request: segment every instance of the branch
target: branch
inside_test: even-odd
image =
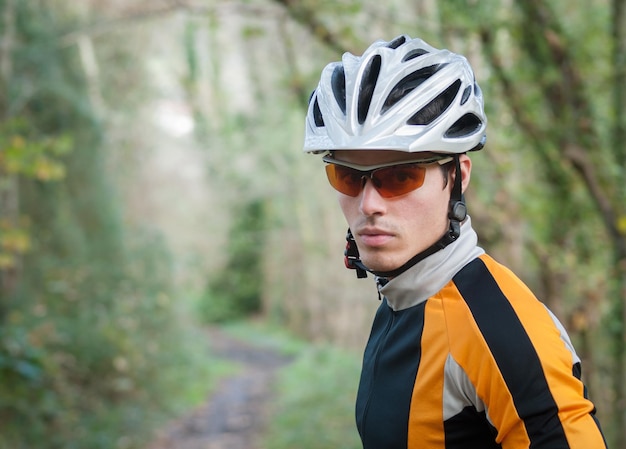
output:
[[[564,149],[563,154],[579,174],[587,187],[588,191],[597,205],[607,229],[610,233],[613,241],[620,245],[621,250],[621,254],[626,254],[626,242],[618,227],[616,214],[606,193],[601,186],[586,149],[574,144],[570,144]]]
[[[308,108],[310,93],[311,92],[306,90],[297,66],[297,55],[291,39],[285,29],[284,22],[279,23],[279,31],[283,41],[286,55],[287,69],[290,73],[290,79],[291,81],[290,86],[294,93],[294,94],[303,110]]]
[[[74,45],[81,40],[85,35],[91,38],[111,33],[120,29],[128,26],[137,22],[164,16],[183,9],[179,1],[160,8],[156,8],[152,10],[145,10],[123,17],[94,23],[80,29],[72,31],[64,35],[59,38],[59,45],[62,47],[68,47]]]
[[[571,45],[556,15],[545,0],[529,0],[517,3],[525,18],[525,24],[522,29],[524,45],[521,47],[527,51],[530,61],[534,62],[545,98],[555,117],[562,117],[567,113],[572,120],[561,120],[562,124],[567,123],[571,126],[571,130],[562,130],[572,136],[590,138],[589,142],[595,141],[596,137],[589,118],[593,116],[590,104],[585,94],[583,78],[577,68],[572,51],[575,46]],[[542,75],[551,67],[558,71],[561,76],[552,79]]]
[[[2,28],[4,31],[0,37],[0,85],[5,93],[8,89],[8,83],[11,77],[12,67],[12,54],[15,30],[14,26],[15,20],[14,0],[7,0],[1,19],[2,23]]]
[[[581,118],[574,123],[571,131],[565,129],[557,133],[558,140],[542,129],[531,117],[525,105],[520,90],[514,86],[495,50],[493,30],[487,28],[479,31],[486,56],[503,91],[509,106],[515,115],[517,122],[526,135],[530,138],[553,176],[558,175],[561,182],[566,182],[567,177],[562,175],[561,164],[548,156],[545,143],[552,141],[561,148],[560,156],[568,161],[582,180],[592,200],[598,209],[605,226],[612,239],[621,249],[623,255],[626,250],[626,241],[618,228],[615,204],[615,186],[604,185],[589,156],[589,148],[596,147],[598,139],[590,118],[590,106],[584,94],[582,79],[574,64],[572,55],[566,50],[563,37],[554,31],[558,26],[550,16],[548,11],[535,6],[528,11],[529,20],[543,28],[546,46],[550,60],[539,61],[539,64],[553,64],[560,69],[565,81],[556,86],[551,83],[542,83],[541,87],[546,98],[554,98],[550,105],[555,112],[569,110],[572,114]],[[530,50],[536,58],[541,51],[536,47]],[[560,94],[555,95],[554,89],[558,89]]]
[[[537,145],[541,145],[546,139],[545,133],[541,130],[525,111],[527,110],[524,104],[523,97],[518,89],[515,88],[502,63],[502,59],[497,54],[495,49],[494,32],[492,28],[488,27],[479,30],[479,34],[487,61],[490,65],[503,91],[503,97],[507,99],[507,104],[511,109],[519,125],[530,139]]]
[[[613,105],[615,117],[615,123],[613,133],[613,146],[616,152],[616,157],[618,164],[622,167],[626,167],[626,147],[624,143],[626,140],[626,28],[626,0],[613,0],[612,5],[612,27],[613,63],[614,77],[613,84],[614,86]]]
[[[318,19],[314,9],[309,8],[299,0],[275,0],[276,3],[282,6],[293,19],[307,28],[311,34],[322,42],[332,50],[340,54],[346,53],[347,49],[342,40]]]
[[[125,16],[90,24],[80,29],[69,32],[59,38],[59,43],[61,47],[66,47],[74,45],[84,36],[95,37],[111,33],[123,28],[134,25],[139,22],[150,20],[179,12],[186,12],[201,15],[221,14],[231,12],[243,12],[257,17],[263,15],[268,15],[272,13],[266,8],[240,3],[231,2],[208,6],[194,3],[192,0],[173,0],[168,4],[152,9],[143,9],[130,13]]]

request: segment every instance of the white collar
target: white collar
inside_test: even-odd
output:
[[[461,226],[461,232],[459,238],[445,248],[424,259],[380,288],[380,293],[385,296],[390,307],[396,312],[419,304],[438,292],[450,281],[455,274],[471,261],[484,253],[483,249],[477,246],[478,238],[471,225],[471,220],[469,215]]]

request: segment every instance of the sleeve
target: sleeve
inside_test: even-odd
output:
[[[585,388],[578,374],[580,362],[564,329],[551,313],[541,304],[521,281],[505,268],[485,255],[454,278],[458,295],[447,310],[450,327],[457,330],[451,341],[452,355],[465,372],[485,406],[488,418],[497,431],[496,442],[506,449],[534,448],[539,449],[574,449],[607,448],[599,425],[595,418],[595,406],[585,396]]]

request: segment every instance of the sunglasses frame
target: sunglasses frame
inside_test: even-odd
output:
[[[443,165],[454,160],[453,156],[443,156],[439,155],[428,158],[422,158],[413,160],[401,161],[396,161],[372,165],[362,165],[334,159],[330,153],[322,158],[325,164],[341,166],[355,170],[361,174],[361,179],[366,178],[374,180],[373,176],[375,172],[381,169],[407,165],[428,165],[436,163],[440,165]],[[411,189],[405,192],[393,195],[384,195],[378,186],[373,182],[374,188],[385,198],[392,198],[403,195],[419,188],[421,184],[414,189]],[[353,197],[358,196],[358,192],[355,196],[339,191],[331,182],[331,186],[341,193]],[[361,187],[359,194],[362,189]]]

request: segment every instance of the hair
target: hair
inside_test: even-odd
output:
[[[441,165],[440,166],[444,181],[443,188],[446,188],[448,184],[449,180],[451,176],[455,171],[455,165],[454,160]]]

